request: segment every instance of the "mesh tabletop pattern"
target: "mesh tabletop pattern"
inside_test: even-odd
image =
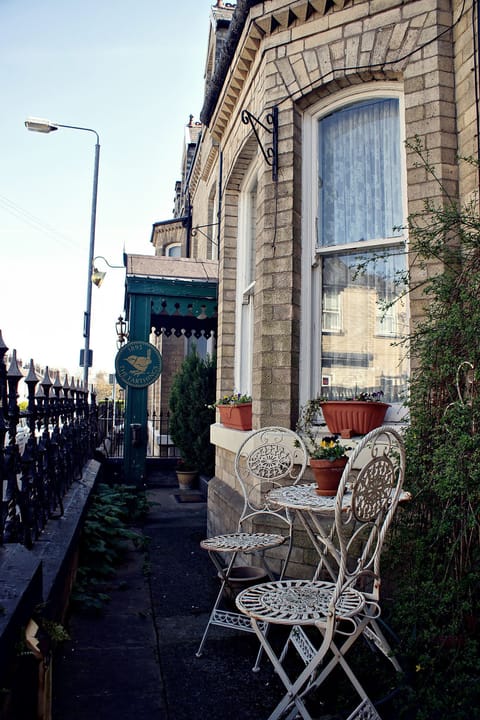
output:
[[[242,532],[215,536],[201,541],[200,546],[207,551],[220,552],[224,551],[233,552],[245,552],[265,549],[279,546],[285,542],[286,538],[282,535],[267,533],[240,533]]]
[[[284,580],[256,585],[240,593],[236,600],[237,606],[241,611],[256,619],[283,624],[313,625],[317,622],[325,621],[335,588],[335,584],[323,581]],[[339,618],[347,618],[359,612],[365,602],[362,594],[352,589],[347,589],[341,596],[336,604],[336,613]]]

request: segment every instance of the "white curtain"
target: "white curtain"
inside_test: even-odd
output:
[[[329,246],[397,236],[401,235],[399,228],[403,221],[401,182],[401,153],[399,125],[399,99],[380,99],[348,106],[332,113],[319,121],[319,198],[318,247]]]

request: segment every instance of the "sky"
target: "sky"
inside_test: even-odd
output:
[[[154,255],[150,240],[153,223],[172,218],[175,182],[179,179],[185,130],[190,114],[199,120],[204,88],[204,74],[211,8],[215,0],[138,0],[134,3],[129,0],[0,0],[0,326],[5,344],[26,364],[32,358],[41,366],[64,368],[81,380],[83,373],[79,366],[80,349],[84,347],[83,321],[86,305],[95,144],[94,133],[61,128],[48,134],[29,132],[23,124],[28,116],[45,118],[54,123],[92,128],[99,134],[100,148],[95,247],[95,257],[102,256],[112,265],[123,265],[123,252]],[[94,264],[107,274],[100,288],[92,287],[91,341],[93,360],[90,379],[99,371],[113,373],[116,350],[115,321],[124,308],[124,269],[110,269],[100,257]]]

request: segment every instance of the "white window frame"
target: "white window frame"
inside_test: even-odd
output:
[[[300,346],[300,405],[305,404],[310,399],[322,394],[322,379],[319,372],[321,353],[322,290],[320,282],[314,282],[314,272],[321,262],[321,257],[334,254],[345,253],[357,248],[362,252],[396,246],[406,248],[408,241],[406,229],[401,237],[380,239],[351,244],[323,247],[317,247],[317,226],[318,188],[315,180],[318,176],[318,121],[323,116],[348,105],[376,98],[396,98],[399,102],[400,132],[400,142],[403,148],[405,140],[405,111],[403,87],[399,82],[376,82],[350,86],[319,102],[306,110],[303,115],[302,202],[302,291],[301,302],[302,316]],[[407,207],[407,191],[405,153],[402,153],[402,175],[401,180],[403,192],[404,224],[406,227]],[[392,408],[392,416],[398,415],[398,408]],[[313,308],[319,308],[318,312],[313,312]]]
[[[234,386],[235,391],[252,395],[253,344],[255,273],[256,233],[252,231],[252,192],[258,185],[257,170],[257,164],[253,163],[245,176],[239,195],[238,214],[237,259],[235,324]],[[253,217],[257,218],[257,205]],[[258,205],[258,194],[254,196]]]
[[[181,247],[182,249],[181,243],[170,243],[165,249],[165,255],[168,257],[181,257]],[[180,253],[179,255],[172,253],[172,250],[175,251],[177,250],[178,247],[180,249]]]
[[[218,208],[217,189],[216,185],[213,185],[209,192],[208,201],[208,214],[206,233],[207,237],[206,258],[214,260],[217,256],[218,220]]]

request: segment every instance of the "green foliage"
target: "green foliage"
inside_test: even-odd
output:
[[[209,476],[214,476],[214,448],[210,442],[210,426],[214,421],[214,411],[212,407],[215,397],[216,363],[214,359],[209,358],[202,360],[194,349],[184,360],[173,381],[170,397],[170,431],[174,444],[179,450],[185,467],[195,468]]]
[[[438,206],[426,201],[423,212],[409,218],[411,260],[421,266],[425,279],[422,287],[409,288],[425,296],[425,317],[409,339],[411,355],[415,362],[410,391],[411,424],[406,434],[407,458],[406,486],[413,496],[413,501],[400,511],[394,535],[384,562],[395,589],[392,618],[408,668],[412,673],[415,696],[414,705],[418,719],[451,717],[457,720],[473,717],[471,709],[480,707],[480,625],[477,620],[480,609],[480,420],[480,398],[477,391],[480,348],[478,333],[480,322],[480,219],[474,203],[463,207],[447,197]],[[431,175],[435,173],[421,147],[417,144],[410,146]]]
[[[220,405],[232,405],[247,404],[252,402],[252,398],[250,395],[237,392],[235,392],[229,395],[226,395],[221,398],[215,403],[213,407],[216,407]]]
[[[144,536],[132,529],[132,524],[141,520],[149,509],[144,493],[132,486],[122,485],[111,486],[103,484],[98,486],[84,524],[80,544],[80,556],[75,585],[72,594],[72,601],[75,606],[92,610],[101,611],[110,598],[108,594],[104,592],[105,582],[114,577],[118,568],[132,542],[136,547],[141,547],[144,542]]]
[[[302,407],[300,413],[296,428],[297,433],[302,436],[307,450],[311,458],[316,459],[327,459],[333,461],[345,457],[347,452],[351,448],[341,444],[337,435],[326,436],[318,432],[318,425],[317,418],[324,400],[320,397],[309,401]]]

